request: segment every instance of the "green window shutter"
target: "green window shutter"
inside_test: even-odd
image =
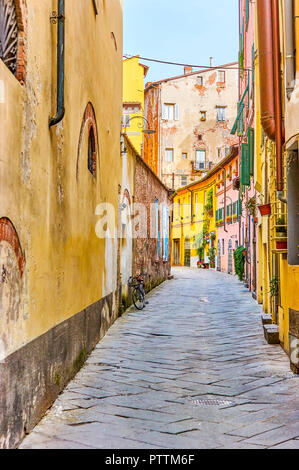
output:
[[[249,145],[243,143],[241,146],[241,176],[240,181],[241,185],[246,186],[250,186],[250,171],[249,150]]]
[[[247,25],[249,17],[249,0],[246,0],[246,19],[245,17],[246,25]]]
[[[239,219],[242,214],[242,205],[241,192],[239,192],[238,208],[238,217]]]
[[[248,128],[248,143],[249,161],[249,167],[250,175],[253,176],[254,174],[254,129],[252,128]]]

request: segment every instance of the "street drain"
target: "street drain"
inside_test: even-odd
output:
[[[227,406],[232,405],[232,402],[230,401],[224,400],[220,400],[214,399],[216,400],[211,399],[208,399],[204,400],[192,400],[192,403],[196,405],[197,406]]]

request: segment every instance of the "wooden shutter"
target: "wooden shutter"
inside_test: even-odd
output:
[[[162,119],[166,119],[168,118],[167,113],[167,108],[165,102],[162,106]]]
[[[250,186],[250,170],[249,151],[248,144],[243,143],[241,146],[241,174],[240,181],[241,185],[246,186]]]

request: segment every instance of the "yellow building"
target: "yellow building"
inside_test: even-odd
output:
[[[215,171],[211,171],[203,178],[197,182],[177,190],[173,199],[173,215],[172,238],[172,265],[178,265],[196,267],[199,259],[212,266],[215,264],[215,247],[217,246],[216,233],[216,222],[215,218],[216,212],[216,175]]]
[[[122,177],[122,167],[120,157],[120,142],[122,107],[122,0],[111,0],[105,3],[94,0],[59,1],[59,11],[56,1],[10,0],[4,14],[9,16],[8,47],[17,36],[17,46],[1,51],[0,68],[0,197],[1,203],[0,226],[0,255],[1,263],[0,300],[1,311],[0,338],[0,389],[1,403],[0,424],[0,447],[14,447],[35,424],[78,369],[88,354],[118,315],[118,290],[117,268],[119,264],[117,237],[118,195]],[[103,204],[111,204],[110,218],[106,222]],[[100,235],[102,219],[105,236]]]
[[[262,114],[260,99],[264,91],[260,71],[263,43],[259,42],[255,61],[256,127],[256,179],[255,186],[259,193],[261,205],[267,204],[270,211],[269,215],[259,216],[258,245],[259,272],[258,299],[263,305],[265,312],[272,313],[272,322],[278,325],[280,343],[289,354],[292,368],[295,372],[299,373],[299,249],[299,192],[298,185],[299,165],[298,161],[299,113],[297,101],[298,85],[296,79],[299,69],[298,49],[299,45],[299,25],[298,21],[299,7],[299,0],[278,2],[281,62],[280,72],[282,77],[281,86],[281,103],[285,133],[284,144],[282,148],[281,183],[281,189],[278,184],[277,167],[279,163],[279,152],[275,142],[267,137],[261,126],[261,118]],[[260,24],[262,29],[264,23],[264,19],[261,14]],[[258,44],[258,28],[256,28],[256,44]],[[260,12],[257,8],[257,20]]]
[[[135,56],[124,60],[123,63],[123,130],[127,135],[135,148],[140,155],[142,152],[143,136],[144,120],[143,122],[144,110],[144,80],[148,71],[148,67],[139,62],[139,57]]]

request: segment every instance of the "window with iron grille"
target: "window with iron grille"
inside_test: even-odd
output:
[[[16,6],[14,0],[0,0],[0,57],[4,63],[15,76],[17,73],[17,65],[18,43],[18,28]]]
[[[184,175],[182,176],[181,177],[181,186],[186,186],[188,182],[188,177]]]

